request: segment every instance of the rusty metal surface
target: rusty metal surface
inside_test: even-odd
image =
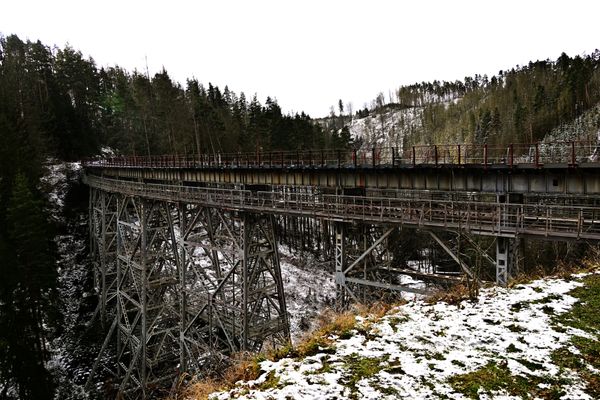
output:
[[[534,167],[538,168],[551,165],[600,167],[600,147],[598,143],[590,141],[559,141],[525,144],[511,144],[504,146],[481,144],[464,144],[422,145],[407,147],[377,147],[367,150],[316,150],[234,153],[220,153],[191,155],[123,156],[109,158],[85,160],[84,165],[88,167],[188,168],[242,168],[269,167],[274,168],[379,167],[452,166],[477,166]]]

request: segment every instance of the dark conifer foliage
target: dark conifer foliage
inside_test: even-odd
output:
[[[30,188],[27,178],[19,172],[15,178],[11,195],[9,199],[2,231],[0,235],[0,248],[2,283],[0,287],[0,385],[6,390],[15,386],[19,399],[53,399],[53,386],[51,377],[44,364],[48,357],[46,346],[46,326],[52,307],[51,300],[56,283],[56,273],[52,248],[52,237],[46,217],[42,211],[41,203]],[[0,397],[6,398],[6,393]]]

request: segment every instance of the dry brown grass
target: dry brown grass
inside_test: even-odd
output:
[[[188,383],[184,389],[180,391],[175,397],[169,400],[181,400],[185,399],[202,400],[206,400],[210,394],[220,390],[224,388],[221,383],[214,379],[209,378],[201,380],[195,379]]]
[[[550,271],[542,266],[533,267],[511,279],[508,286],[511,287],[532,282],[532,281],[548,277],[553,277],[567,279],[572,275],[576,273],[590,272],[598,269],[600,265],[600,250],[591,247],[588,255],[582,259],[565,262],[558,262]],[[448,289],[441,289],[429,296],[426,300],[429,304],[440,302],[445,302],[449,304],[457,304],[462,301],[476,298],[478,296],[473,296],[473,287],[467,282],[461,282],[452,286]]]
[[[317,328],[300,340],[296,346],[289,345],[260,354],[244,353],[238,353],[232,357],[231,365],[217,378],[208,378],[194,379],[186,385],[177,391],[176,395],[167,400],[205,400],[213,392],[232,389],[238,381],[256,380],[260,374],[260,361],[267,359],[274,361],[287,357],[305,357],[323,351],[334,351],[334,345],[333,336],[345,337],[351,335],[353,330],[366,331],[371,323],[364,321],[358,324],[355,316],[360,315],[374,321],[382,317],[394,307],[404,303],[400,302],[392,303],[379,302],[369,306],[355,305],[350,310],[339,312],[329,309],[324,310],[317,319]]]
[[[554,277],[563,279],[567,279],[572,275],[578,273],[593,272],[591,271],[597,270],[600,263],[600,252],[592,247],[586,257],[582,259],[570,261],[560,261],[549,271],[541,266],[538,266],[518,275],[512,279],[509,284],[509,288],[520,284],[524,284],[547,277]]]
[[[473,299],[473,293],[469,285],[465,282],[461,282],[451,286],[447,289],[442,289],[438,290],[427,297],[426,302],[430,304],[439,302],[443,302],[454,305],[459,303],[464,300]]]
[[[223,380],[227,386],[233,386],[237,381],[242,380],[247,381],[256,379],[260,374],[260,367],[259,362],[264,358],[259,355],[247,352],[236,353],[232,358],[232,365],[226,369],[223,375]]]
[[[245,352],[240,352],[232,356],[230,366],[226,368],[219,377],[206,377],[200,378],[196,377],[186,384],[180,383],[179,388],[174,395],[166,400],[203,400],[208,399],[209,394],[219,391],[228,390],[234,387],[235,383],[241,380],[246,381],[257,379],[260,374],[260,361],[264,359],[264,355]]]

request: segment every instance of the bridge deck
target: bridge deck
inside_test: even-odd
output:
[[[369,152],[346,151],[332,152],[320,151],[201,155],[193,157],[181,156],[124,157],[86,161],[85,167],[97,174],[109,177],[160,183],[175,183],[249,186],[254,185],[316,186],[339,194],[349,189],[456,190],[496,193],[510,192],[591,195],[600,195],[600,159],[591,145],[572,142],[558,144],[537,144],[521,149],[519,154],[514,148],[491,149],[484,146],[416,146],[405,152],[392,148],[373,149]]]
[[[600,240],[600,207],[538,204],[517,204],[480,201],[464,201],[364,196],[332,195],[316,193],[256,192],[238,189],[226,189],[134,182],[88,175],[86,179],[89,185],[102,190],[170,202],[185,202],[232,210],[314,217],[339,221],[402,225],[416,227],[464,230],[479,234],[509,237],[524,236],[563,240]]]

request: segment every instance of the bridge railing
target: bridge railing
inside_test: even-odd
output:
[[[518,204],[487,202],[356,196],[284,192],[253,192],[246,190],[211,188],[143,183],[124,181],[87,176],[90,185],[99,189],[164,201],[181,201],[222,208],[260,212],[301,215],[351,221],[353,220],[401,224],[416,226],[474,230],[490,234],[506,234],[515,235],[521,233],[547,237],[580,238],[600,240],[600,207],[582,207],[535,204]]]
[[[564,141],[562,142],[544,142],[529,144],[510,144],[506,146],[495,146],[484,144],[420,145],[405,148],[393,147],[376,147],[366,150],[314,150],[237,153],[220,153],[193,155],[126,156],[98,159],[91,159],[84,162],[86,166],[155,168],[199,168],[296,167],[367,167],[413,165],[481,165],[485,166],[502,165],[506,166],[525,165],[541,166],[545,164],[564,164],[575,166],[584,163],[600,163],[600,144],[589,141]]]

